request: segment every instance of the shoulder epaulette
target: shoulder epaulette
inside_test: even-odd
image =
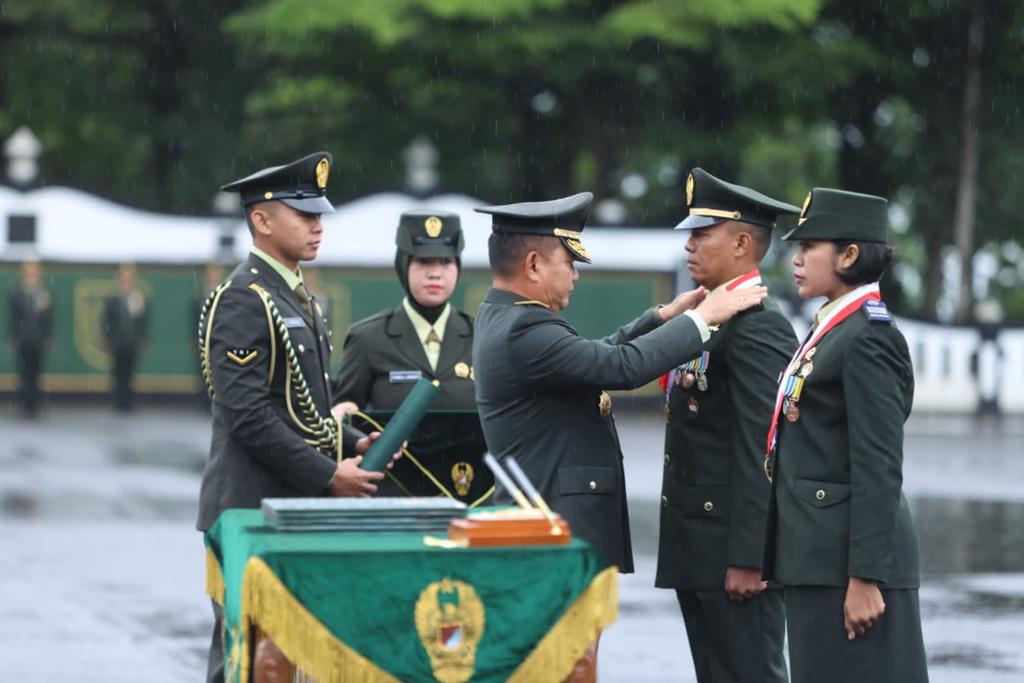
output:
[[[883,302],[877,300],[869,299],[862,304],[862,311],[869,321],[874,322],[878,322],[891,323],[892,317]]]

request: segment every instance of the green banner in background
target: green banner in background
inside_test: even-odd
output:
[[[43,389],[57,393],[95,393],[109,391],[109,357],[102,347],[100,320],[104,299],[115,291],[115,265],[86,265],[43,263],[43,277],[54,298],[54,340],[44,363]],[[196,348],[196,326],[203,265],[163,266],[139,265],[139,283],[148,300],[148,341],[140,356],[136,379],[137,391],[150,394],[185,394],[199,392],[200,386]],[[583,272],[565,316],[586,337],[599,337],[610,333],[652,305],[667,302],[672,293],[671,277],[662,273]],[[403,294],[392,269],[306,268],[313,292],[321,300],[333,334],[335,369],[341,363],[343,338],[350,324],[378,311],[398,306]],[[490,285],[489,271],[464,271],[451,301],[456,307],[473,315]],[[8,292],[17,280],[18,264],[0,265],[0,287],[3,291],[0,324],[5,340],[9,337]],[[0,353],[0,391],[12,391],[16,385],[13,353]]]

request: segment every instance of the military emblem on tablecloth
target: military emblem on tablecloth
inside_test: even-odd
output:
[[[429,238],[437,238],[441,233],[443,225],[441,219],[435,216],[428,217],[423,225]]]
[[[460,496],[465,496],[469,493],[474,477],[474,471],[472,465],[466,462],[456,462],[451,469],[451,476],[456,492]]]
[[[463,683],[473,677],[477,646],[484,633],[485,616],[483,604],[473,587],[465,582],[446,577],[440,581],[429,584],[421,593],[415,607],[414,617],[419,638],[430,660],[434,677],[442,683]]]

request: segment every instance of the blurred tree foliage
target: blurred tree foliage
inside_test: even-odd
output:
[[[216,185],[255,168],[323,147],[336,155],[330,194],[337,202],[383,190],[407,190],[404,153],[411,140],[424,135],[440,150],[438,192],[462,192],[495,202],[554,197],[585,188],[622,204],[629,225],[671,225],[682,215],[685,174],[695,164],[799,204],[810,187],[831,185],[890,196],[902,265],[887,286],[898,310],[931,318],[948,308],[942,264],[953,244],[952,221],[961,156],[968,16],[976,2],[985,10],[976,243],[989,256],[983,292],[1000,299],[1011,318],[1024,319],[1018,221],[1024,209],[1024,193],[1018,192],[1024,7],[1012,0],[720,0],[712,3],[645,0],[156,0],[5,0],[0,6],[0,136],[27,123],[44,143],[41,182],[69,184],[131,205],[164,211],[208,213]]]

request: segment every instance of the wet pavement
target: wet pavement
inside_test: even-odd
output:
[[[38,422],[21,422],[9,407],[0,407],[0,668],[11,681],[153,682],[202,680],[211,619],[204,591],[203,547],[199,534],[192,529],[199,479],[209,440],[208,417],[182,409],[146,409],[129,417],[114,415],[102,407],[53,408]],[[932,682],[1019,682],[1024,679],[1024,549],[1021,539],[1024,508],[1024,420],[980,421],[972,417],[913,417],[907,429],[905,483],[920,537],[924,580],[921,601]],[[632,683],[695,680],[674,594],[653,588],[660,489],[663,421],[655,409],[617,415],[625,456],[638,572],[620,580],[620,620],[607,630],[601,642],[600,680]]]

